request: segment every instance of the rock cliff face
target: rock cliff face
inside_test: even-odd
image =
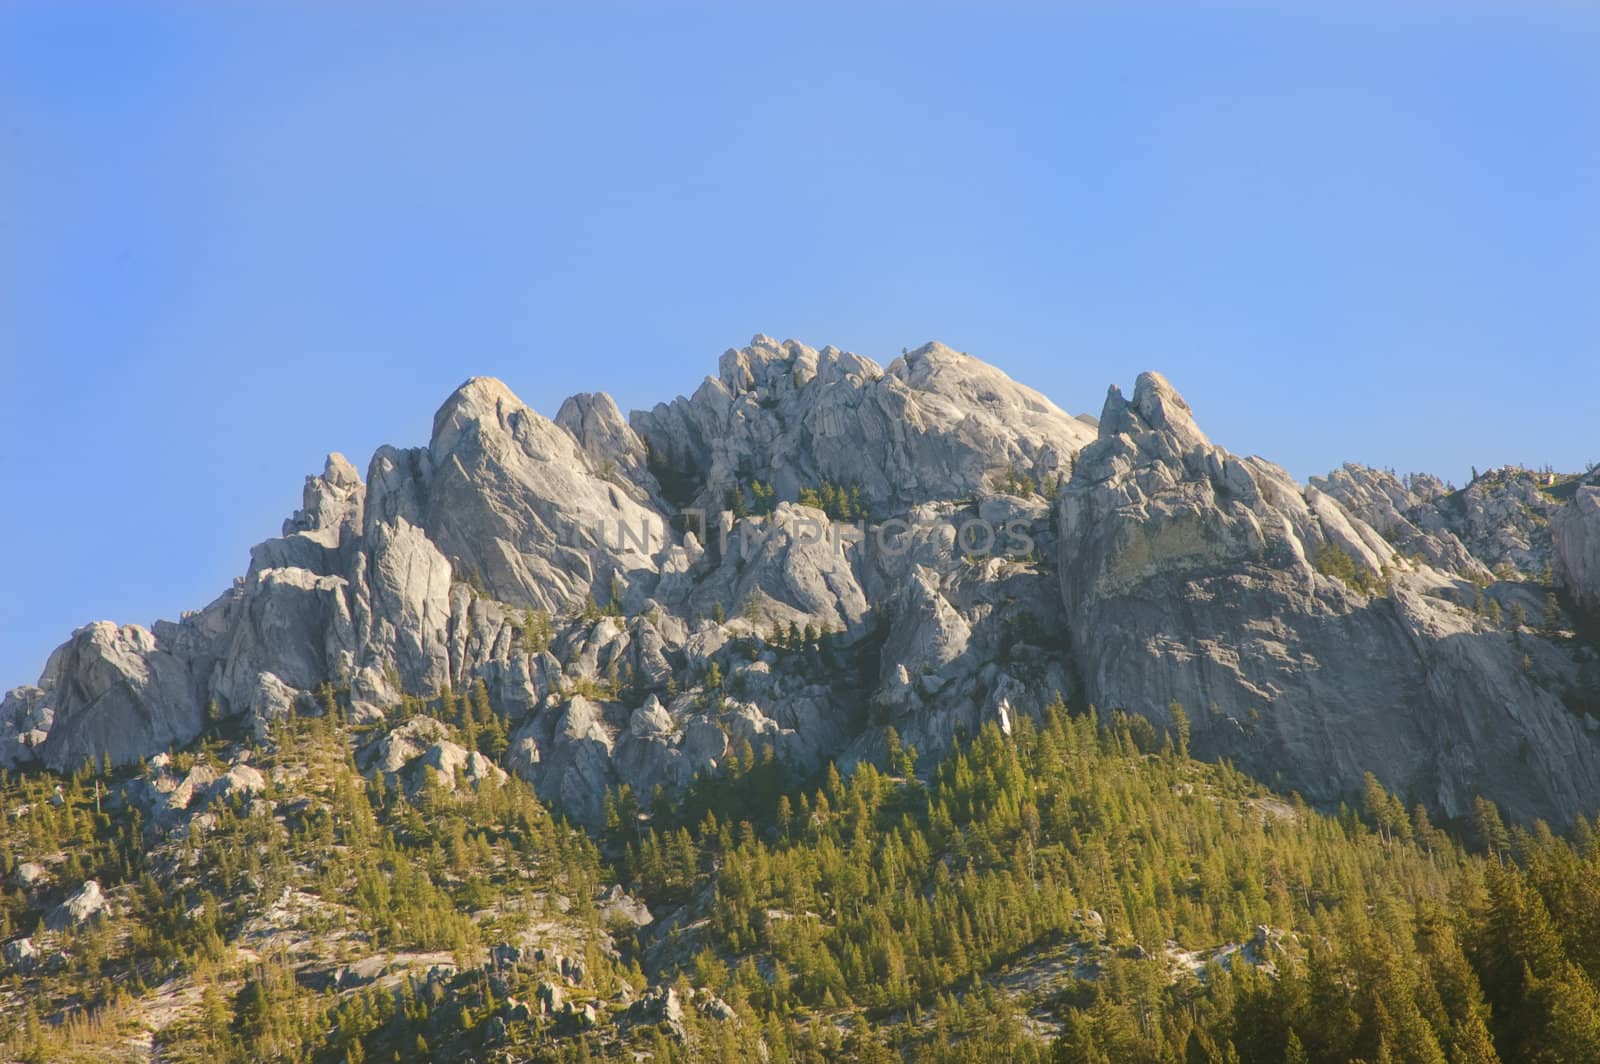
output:
[[[437,414],[426,463],[424,528],[457,570],[495,599],[560,610],[616,577],[625,580],[649,579],[658,569],[653,553],[661,547],[664,523],[661,515],[636,500],[624,485],[607,481],[608,470],[597,468],[572,434],[528,409],[501,382],[479,378],[466,383]]]
[[[1569,659],[1544,642],[1485,624],[1455,602],[1470,584],[1396,554],[1383,537],[1316,487],[1300,488],[1283,470],[1256,458],[1239,458],[1209,443],[1174,390],[1157,374],[1144,374],[1130,402],[1113,388],[1100,421],[1100,438],[1082,452],[1060,502],[1062,583],[1074,653],[1089,698],[1104,708],[1127,707],[1161,717],[1160,707],[1178,701],[1191,716],[1196,751],[1234,758],[1250,771],[1327,801],[1356,790],[1365,771],[1453,817],[1466,814],[1476,793],[1491,795],[1522,819],[1600,804],[1600,746],[1559,694],[1577,682]],[[1336,548],[1351,564],[1340,571],[1318,561]]]
[[[1570,506],[1560,514],[1553,528],[1554,564],[1556,578],[1591,626],[1600,623],[1600,485],[1587,483],[1578,486]]]
[[[495,380],[472,378],[439,409],[427,447],[380,447],[362,476],[333,454],[277,537],[255,546],[244,576],[205,609],[147,629],[101,622],[79,630],[51,656],[37,685],[13,689],[0,704],[0,765],[74,768],[88,758],[124,763],[190,742],[215,718],[240,718],[265,742],[277,718],[318,708],[327,691],[376,734],[362,766],[409,787],[516,771],[582,821],[600,821],[606,793],[626,787],[644,804],[738,758],[771,754],[800,774],[883,754],[888,727],[929,755],[992,723],[1005,731],[1061,693],[1076,707],[1128,708],[1167,726],[1171,701],[1187,707],[1195,747],[1324,801],[1359,789],[1363,772],[1452,816],[1484,792],[1520,818],[1566,819],[1600,805],[1600,752],[1582,693],[1600,667],[1582,644],[1551,640],[1541,570],[1551,564],[1571,603],[1600,608],[1600,488],[1564,495],[1529,474],[1488,474],[1466,489],[1349,466],[1303,487],[1276,466],[1212,446],[1178,393],[1155,373],[1140,377],[1131,401],[1113,389],[1100,418],[1073,417],[981,361],[932,343],[881,367],[859,355],[756,337],[692,395],[625,418],[605,394],[575,395],[548,421]],[[424,715],[384,724],[404,697],[441,712],[478,683],[503,724],[497,761],[452,742]],[[774,490],[761,512],[737,518],[722,501],[758,480]],[[828,487],[859,492],[847,519],[799,502]]]
[[[40,684],[53,710],[53,722],[37,751],[44,762],[57,769],[80,766],[85,760],[111,751],[114,761],[125,750],[159,750],[175,742],[184,742],[199,732],[202,722],[202,706],[186,662],[159,647],[156,636],[138,625],[119,628],[108,622],[99,622],[82,629],[52,655]]]

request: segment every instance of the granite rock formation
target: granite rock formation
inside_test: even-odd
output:
[[[582,821],[599,823],[607,793],[627,788],[644,804],[746,755],[778,757],[801,775],[883,753],[889,728],[928,755],[992,725],[1004,732],[1060,695],[1075,708],[1127,709],[1168,728],[1171,702],[1185,706],[1197,752],[1232,759],[1271,782],[1329,803],[1358,789],[1364,772],[1450,816],[1486,793],[1518,819],[1566,820],[1600,806],[1600,727],[1582,696],[1600,667],[1565,615],[1547,618],[1546,567],[1579,611],[1600,615],[1600,489],[1518,470],[1491,471],[1458,493],[1435,479],[1348,466],[1303,486],[1274,464],[1213,446],[1178,393],[1158,374],[1141,375],[1130,400],[1113,389],[1099,418],[1072,415],[978,359],[929,343],[882,367],[862,356],[758,336],[691,395],[626,418],[604,393],[573,396],[546,420],[495,379],[471,378],[439,409],[426,447],[380,447],[362,477],[343,456],[331,455],[278,535],[253,548],[245,574],[205,609],[147,628],[98,622],[77,631],[50,657],[37,684],[13,689],[0,704],[0,765],[72,769],[89,759],[126,763],[186,744],[216,720],[238,719],[264,743],[280,718],[334,701],[375,733],[361,765],[407,788],[518,773]],[[499,763],[456,742],[426,711],[477,685],[505,725]],[[259,788],[243,763],[220,779],[172,780],[153,811]],[[771,487],[770,504],[746,514],[723,503],[758,481]],[[815,504],[822,487],[853,493],[858,512],[831,515]]]

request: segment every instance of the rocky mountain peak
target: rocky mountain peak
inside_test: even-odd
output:
[[[708,379],[693,395],[632,415],[631,425],[699,506],[719,506],[729,492],[756,479],[772,482],[781,498],[830,484],[858,489],[869,506],[891,512],[912,502],[968,496],[986,489],[996,476],[1014,470],[1046,483],[1064,469],[1071,454],[1095,437],[1093,427],[1064,413],[1040,393],[1016,383],[999,369],[935,343],[897,358],[886,371],[870,359],[831,347],[819,349],[758,336],[750,346],[723,354],[717,377]]]
[[[648,470],[647,449],[643,441],[629,425],[612,397],[603,392],[576,394],[563,401],[554,422],[572,435],[600,475],[619,474],[653,499],[659,495],[659,486]]]
[[[663,548],[663,516],[621,481],[610,480],[604,466],[597,467],[572,433],[528,408],[499,381],[478,377],[458,390],[436,418],[424,493],[427,500],[424,523],[429,537],[462,574],[498,600],[556,610],[567,608],[591,592],[602,594],[611,577],[655,572],[655,554]]]
[[[1080,446],[1092,437],[1092,433],[1081,433],[1082,422],[1070,427],[1066,423],[1076,421],[1039,392],[1018,383],[997,367],[967,353],[957,351],[938,341],[931,341],[897,358],[885,372],[889,385],[897,383],[912,391],[925,394],[927,400],[946,399],[970,405],[977,410],[993,410],[1017,417],[1041,430],[1055,433],[1070,431],[1073,445]]]
[[[301,508],[283,523],[283,536],[288,537],[297,533],[325,533],[319,540],[328,546],[337,546],[339,539],[339,529],[348,524],[359,530],[362,523],[363,485],[356,469],[342,454],[334,452],[327,455],[323,473],[319,476],[307,476]]]
[[[1210,441],[1195,422],[1192,410],[1173,385],[1160,373],[1148,371],[1137,376],[1132,401],[1126,400],[1117,384],[1110,386],[1099,424],[1099,437],[1103,439],[1123,434],[1137,436],[1147,433],[1163,434],[1168,441],[1162,449],[1169,457],[1179,456],[1196,447],[1210,447]]]
[[[957,351],[942,342],[933,340],[911,349],[902,356],[905,366],[914,366],[925,364],[929,367],[954,364],[971,357],[962,352]]]
[[[455,448],[463,432],[488,425],[504,429],[509,429],[509,419],[516,415],[534,413],[501,380],[491,377],[472,377],[457,388],[439,409],[434,418],[430,452],[437,462]]]
[[[729,349],[721,356],[716,380],[731,398],[755,393],[758,401],[780,399],[794,389],[801,388],[819,379],[824,383],[852,376],[858,379],[872,379],[882,375],[882,368],[870,359],[840,350],[830,345],[817,350],[794,340],[777,341],[763,334],[757,334],[744,349]]]
[[[1155,430],[1169,432],[1182,439],[1190,446],[1203,446],[1209,444],[1209,440],[1199,429],[1188,404],[1164,376],[1154,371],[1146,371],[1137,377],[1132,405],[1143,420]]]
[[[627,423],[612,397],[604,392],[578,393],[563,401],[554,422],[569,431],[592,458],[610,457],[619,451],[625,452],[642,445]]]
[[[360,477],[357,470],[341,452],[330,452],[326,458],[322,479],[331,485],[344,488],[351,488],[360,486]]]

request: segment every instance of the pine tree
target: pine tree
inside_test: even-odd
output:
[[[524,614],[523,643],[525,652],[529,654],[537,654],[549,649],[552,636],[551,619],[547,612],[530,610]]]
[[[1541,627],[1541,634],[1548,639],[1556,639],[1561,633],[1561,613],[1555,592],[1548,592],[1546,597]]]
[[[1187,714],[1183,706],[1178,701],[1172,700],[1168,707],[1176,740],[1178,756],[1183,759],[1188,758],[1191,725]]]
[[[1497,857],[1504,858],[1510,855],[1510,838],[1498,809],[1493,802],[1479,796],[1474,801],[1474,820],[1478,843],[1487,852]]]

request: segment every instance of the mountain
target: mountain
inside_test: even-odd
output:
[[[216,601],[171,623],[82,627],[0,705],[0,1060],[1057,1060],[1572,1060],[1600,1055],[1600,848],[1593,844],[1600,790],[1600,476],[1495,468],[1459,490],[1436,479],[1348,465],[1303,485],[1271,462],[1214,446],[1172,383],[1152,372],[1108,393],[1099,416],[1073,415],[974,357],[931,343],[890,363],[758,336],[687,397],[626,417],[604,393],[574,395],[548,420],[494,379],[470,378],[439,408],[427,446],[378,449],[363,475],[339,454],[305,482],[300,506]]]
[[[79,630],[52,655],[37,686],[13,689],[0,707],[0,764],[71,769],[88,760],[123,765],[190,742],[211,719],[239,719],[257,734],[332,684],[360,719],[377,721],[405,695],[426,699],[482,681],[511,732],[507,764],[584,822],[597,822],[606,788],[625,784],[645,802],[715,769],[742,742],[770,748],[802,774],[879,751],[887,727],[931,754],[1004,714],[1035,714],[1059,692],[1075,705],[1130,709],[1166,728],[1172,701],[1186,708],[1198,753],[1233,759],[1267,781],[1328,803],[1358,792],[1365,771],[1447,817],[1465,816],[1481,793],[1519,820],[1561,823],[1600,805],[1595,652],[1561,637],[1575,622],[1545,613],[1553,579],[1565,604],[1593,613],[1600,580],[1593,485],[1514,470],[1492,471],[1458,493],[1433,480],[1348,467],[1302,487],[1277,466],[1212,446],[1179,394],[1158,374],[1141,375],[1130,401],[1113,388],[1100,417],[1072,416],[982,361],[931,343],[882,367],[856,354],[757,337],[689,396],[625,418],[605,394],[576,395],[549,421],[494,379],[470,379],[440,407],[427,447],[378,449],[363,481],[345,458],[332,454],[278,537],[253,547],[248,572],[210,606],[149,630],[101,622]],[[770,649],[792,627],[828,650],[797,662]],[[714,664],[724,681],[712,698],[703,679]]]

